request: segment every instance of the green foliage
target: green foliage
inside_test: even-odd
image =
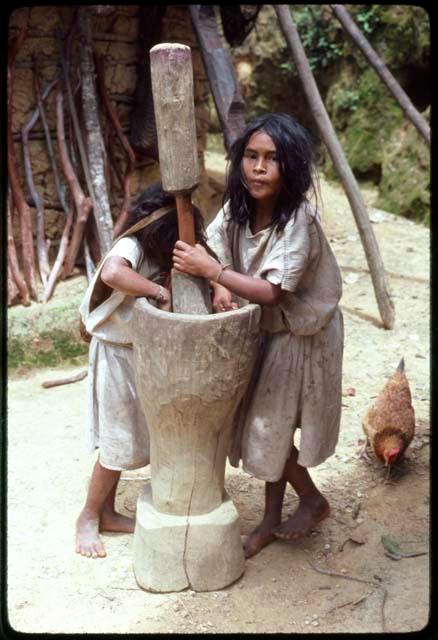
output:
[[[342,47],[336,38],[336,33],[329,29],[329,23],[327,19],[327,10],[324,6],[316,5],[292,5],[294,12],[294,19],[312,71],[324,69],[341,56],[342,52]]]
[[[281,71],[285,71],[288,73],[292,72],[292,66],[290,62],[288,60],[287,62],[281,63],[279,64],[279,68]]]
[[[349,112],[353,112],[357,110],[359,103],[359,94],[357,90],[346,89],[342,94],[339,99],[337,103],[338,109]]]
[[[399,128],[395,129],[387,141],[382,154],[382,177],[379,187],[379,197],[376,205],[380,208],[388,210],[428,225],[430,224],[430,150],[415,128],[411,123],[403,122]]]
[[[327,97],[327,104],[333,124],[340,138],[352,170],[364,178],[378,180],[380,173],[378,168],[381,164],[382,150],[388,137],[394,129],[401,125],[403,118],[402,111],[389,94],[373,70],[369,69],[358,77],[351,69],[344,68],[336,83],[332,85]]]
[[[372,34],[380,23],[379,13],[380,7],[379,5],[360,5],[358,10],[355,15],[355,19],[358,24],[358,26],[364,34],[368,36]]]
[[[428,16],[423,8],[411,5],[407,6],[401,5],[377,5],[379,20],[372,34],[367,36],[373,46],[379,55],[389,67],[393,73],[406,66],[429,66],[430,46],[430,32]]]
[[[75,365],[85,361],[85,357],[88,353],[88,345],[79,339],[79,335],[63,330],[53,330],[40,333],[37,339],[32,339],[27,335],[10,337],[8,340],[8,370],[13,370],[22,369],[30,367],[53,367],[61,365]]]
[[[253,102],[252,109],[252,114],[257,115],[271,111],[270,110],[270,106],[271,106],[269,98],[265,93],[258,94]]]

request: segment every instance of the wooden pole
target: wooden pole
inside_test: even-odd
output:
[[[12,306],[20,299],[20,294],[14,279],[9,261],[7,259],[7,307]]]
[[[74,227],[69,249],[66,254],[63,270],[62,277],[65,278],[72,272],[74,265],[84,234],[86,223],[92,207],[91,199],[85,196],[77,177],[68,153],[65,137],[64,117],[63,108],[63,95],[61,90],[59,90],[56,97],[56,121],[60,161],[63,172],[71,193],[72,199],[76,208],[77,218]]]
[[[35,275],[35,256],[32,229],[32,219],[30,209],[25,200],[24,193],[20,183],[18,165],[12,135],[13,106],[12,108],[13,91],[14,69],[16,56],[26,36],[28,26],[24,26],[17,37],[13,38],[9,46],[8,54],[7,75],[7,155],[9,182],[15,207],[19,216],[22,244],[23,269],[25,281],[32,299],[38,300],[38,298]]]
[[[73,219],[74,206],[73,201],[70,204],[69,211],[65,223],[57,255],[53,265],[43,292],[43,303],[47,303],[53,293],[59,273],[60,273],[65,257],[67,253],[70,231]]]
[[[80,50],[80,64],[82,80],[82,103],[87,146],[88,163],[92,188],[90,192],[93,206],[93,212],[96,223],[101,254],[103,255],[112,247],[113,233],[113,225],[105,176],[105,160],[106,152],[104,147],[97,107],[98,103],[95,80],[95,68],[93,59],[92,38],[88,6],[80,6],[78,13],[78,23]]]
[[[127,157],[127,161],[123,183],[123,187],[124,193],[119,215],[114,228],[114,236],[117,237],[119,230],[125,222],[127,218],[131,192],[131,178],[135,168],[136,160],[135,154],[127,138],[124,134],[115,108],[113,106],[106,88],[104,70],[103,57],[95,51],[94,54],[97,77],[97,83],[101,99],[106,109],[111,125],[115,130],[125,152]]]
[[[320,134],[326,145],[334,165],[341,180],[353,213],[368,263],[371,275],[379,310],[384,327],[388,329],[393,328],[395,319],[393,302],[390,296],[386,283],[384,266],[377,243],[359,187],[349,165],[326,110],[311,70],[297,30],[292,18],[288,5],[274,5],[282,30],[295,62],[309,105],[319,129]]]
[[[177,208],[177,213],[179,237],[183,241],[193,246],[195,245],[195,235],[193,221],[193,216],[191,198],[191,194],[176,194],[175,196]]]
[[[51,168],[56,189],[62,208],[67,217],[69,213],[69,208],[66,201],[66,186],[61,182],[49,127],[45,111],[44,103],[45,97],[41,93],[39,85],[39,63],[35,60],[35,88],[39,112],[44,131],[48,154],[50,159]],[[56,77],[54,82],[58,83],[60,77]]]
[[[245,104],[240,92],[239,86],[233,65],[229,55],[224,49],[218,29],[213,5],[190,5],[191,18],[198,40],[220,123],[224,137],[225,146],[228,151],[232,143],[242,132],[245,126],[245,120],[244,116]]]
[[[387,87],[402,109],[405,115],[412,123],[430,146],[431,142],[430,132],[430,128],[427,122],[414,106],[409,98],[387,67],[378,55],[350,16],[346,8],[343,5],[333,4],[329,5],[348,35],[367,59]]]
[[[50,272],[48,249],[45,234],[45,213],[43,200],[37,190],[34,182],[28,137],[31,130],[35,125],[40,116],[42,121],[43,107],[43,103],[58,80],[56,79],[49,83],[41,97],[37,76],[38,71],[35,66],[35,86],[37,98],[37,106],[28,122],[23,125],[22,130],[23,159],[25,175],[29,191],[36,209],[36,235],[38,264],[41,282],[45,288]]]
[[[28,287],[20,269],[15,244],[13,232],[13,211],[14,205],[11,190],[11,188],[8,189],[7,206],[7,228],[8,250],[8,269],[10,269],[11,275],[20,295],[24,306],[28,306],[31,304]]]

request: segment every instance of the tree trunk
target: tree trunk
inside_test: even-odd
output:
[[[341,180],[353,212],[370,270],[380,314],[385,328],[391,329],[394,324],[394,306],[386,285],[384,265],[380,255],[378,246],[359,187],[349,165],[326,110],[311,70],[297,30],[292,18],[288,5],[274,5],[282,30],[295,62],[309,105],[337,172]]]
[[[350,16],[346,8],[342,5],[332,4],[330,7],[344,28],[347,34],[361,51],[387,87],[402,109],[405,115],[412,123],[430,146],[430,128],[428,124],[422,116],[416,109],[407,95],[381,59],[372,47]]]

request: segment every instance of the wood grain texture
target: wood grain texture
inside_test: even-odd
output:
[[[134,366],[139,397],[150,432],[152,489],[154,507],[160,512],[178,515],[193,515],[206,513],[219,506],[223,500],[225,464],[229,443],[232,416],[248,384],[258,347],[260,310],[257,304],[226,313],[194,316],[161,311],[143,299],[137,299],[134,309]]]
[[[194,103],[192,62],[190,49],[187,45],[164,43],[154,46],[150,51],[151,73],[154,107],[157,129],[160,166],[163,188],[171,193],[192,191],[199,184],[199,174]]]

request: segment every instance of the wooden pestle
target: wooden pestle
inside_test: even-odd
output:
[[[160,167],[163,189],[167,192],[175,195],[177,209],[179,238],[191,245],[195,245],[195,232],[191,199],[192,192],[199,185],[199,170],[193,90],[193,73],[190,47],[176,43],[163,43],[153,47],[150,51],[152,89],[157,132]],[[208,280],[180,273],[173,269],[171,274],[172,284],[172,303],[174,312],[202,314],[211,313],[211,302]]]

